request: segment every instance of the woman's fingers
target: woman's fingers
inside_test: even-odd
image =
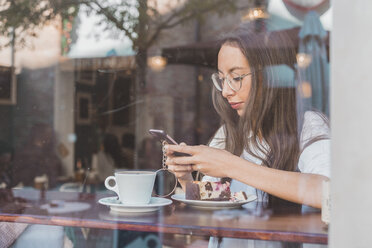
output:
[[[184,143],[179,144],[181,145],[165,145],[165,148],[167,155],[174,154],[172,153],[176,152],[184,153],[192,155],[195,153],[195,147],[193,146],[188,146]]]
[[[197,163],[195,159],[195,157],[191,156],[185,156],[181,157],[175,156],[171,158],[172,164],[183,165],[188,165],[195,164]]]
[[[200,171],[202,169],[200,165],[198,164],[195,164],[191,165],[192,172],[193,171]]]
[[[168,157],[167,158],[165,163],[168,165],[186,166],[187,165],[193,164],[194,159],[191,158],[193,157],[188,156],[184,157],[170,156]]]
[[[205,170],[202,160],[203,156],[200,154],[204,154],[204,158],[206,153],[214,151],[207,151],[204,145],[196,146],[188,146],[182,143],[179,145],[166,145],[165,147],[167,154],[167,159],[166,163],[169,169],[175,172],[179,171],[182,172],[201,171]],[[175,153],[185,153],[191,156],[184,155],[186,156],[175,156]]]
[[[168,169],[174,172],[191,172],[193,170],[191,165],[168,165]]]
[[[167,157],[166,163],[168,167],[168,169],[176,171],[192,171],[192,167],[190,162],[190,157]],[[184,158],[188,160],[186,160],[182,159]]]

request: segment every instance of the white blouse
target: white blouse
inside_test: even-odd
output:
[[[330,139],[322,139],[312,143],[305,148],[300,155],[298,165],[298,169],[303,173],[308,173],[322,175],[330,178]],[[304,145],[313,138],[320,136],[330,137],[330,133],[329,126],[321,116],[315,112],[309,111],[304,114],[304,122],[300,140],[300,148],[303,149]],[[254,240],[236,239],[224,238],[221,244],[218,244],[218,239],[211,237],[208,247],[282,247],[281,242],[271,242]],[[232,180],[230,186],[232,192],[244,191],[248,194],[257,194],[258,201],[267,201],[267,195],[253,187],[245,184],[236,180]],[[225,138],[224,129],[222,126],[216,133],[209,146],[216,148],[225,149]],[[256,164],[262,164],[261,160],[255,157],[254,157],[244,150],[240,157]],[[202,181],[218,181],[221,179],[208,176],[204,176]],[[263,154],[258,151],[255,151],[259,157],[263,158]],[[308,246],[304,245],[304,247],[324,247],[322,246]],[[262,145],[265,149],[265,144],[261,144]]]
[[[308,173],[322,175],[330,178],[330,139],[323,139],[315,142],[306,147],[302,152],[299,158],[298,169],[303,173]],[[300,140],[300,148],[302,149],[307,142],[316,137],[321,136],[330,137],[330,131],[328,125],[320,115],[311,111],[307,111],[304,116],[304,122]],[[216,133],[209,146],[216,148],[225,149],[225,138],[224,129],[222,126]],[[247,191],[247,193],[254,192],[251,190],[257,191],[253,187],[246,185],[235,180],[232,180],[231,185],[231,189],[233,192],[243,190]],[[240,157],[256,164],[262,164],[261,160],[251,155],[246,151],[244,150]],[[221,179],[208,176],[204,176],[202,180],[205,181],[217,181]],[[255,151],[257,155],[262,158],[264,156],[259,151]],[[260,144],[264,147],[265,147],[265,144]]]

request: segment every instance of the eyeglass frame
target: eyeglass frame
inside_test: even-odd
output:
[[[231,81],[226,77],[230,75],[229,74],[225,77],[222,78],[223,80],[222,79],[223,85],[227,79],[227,81],[228,86],[232,89],[232,90],[236,92],[240,90],[242,86],[242,81],[245,77],[249,75],[253,75],[254,73],[254,71],[251,71],[251,72],[243,74],[238,76],[239,80],[239,88],[235,90],[233,86],[232,88]],[[222,92],[223,90],[217,82],[215,81],[214,76],[219,76],[219,74],[220,73],[216,72],[211,75],[211,78],[214,86],[218,91]],[[234,77],[230,80],[235,80],[233,79],[238,77]],[[233,71],[232,73],[234,73]]]

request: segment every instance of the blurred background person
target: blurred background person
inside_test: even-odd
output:
[[[61,175],[62,167],[60,160],[56,153],[55,144],[55,135],[51,126],[44,123],[37,123],[31,128],[30,135],[21,149],[15,152],[13,173],[14,185],[17,185],[21,183],[25,186],[34,186],[35,177],[47,176],[48,187],[55,187],[57,184],[57,178]]]
[[[135,136],[131,133],[124,133],[121,138],[121,143],[123,155],[125,158],[127,162],[126,168],[133,169],[134,167],[134,156],[135,140]]]
[[[93,170],[97,171],[98,179],[103,182],[107,177],[113,175],[115,169],[128,169],[129,165],[124,156],[121,149],[118,138],[112,134],[108,133],[104,135],[104,137],[100,149],[97,153],[93,155],[92,164]]]
[[[11,171],[12,169],[13,151],[12,147],[6,142],[2,141],[0,141],[0,188],[7,188],[11,187],[12,182]]]

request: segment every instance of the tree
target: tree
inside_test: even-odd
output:
[[[148,48],[154,44],[163,31],[196,19],[202,21],[206,14],[212,12],[223,14],[227,12],[232,12],[237,10],[237,0],[170,0],[169,3],[176,7],[169,7],[169,11],[166,15],[159,12],[156,0],[75,0],[0,0],[0,33],[5,36],[11,37],[13,30],[15,35],[15,45],[23,45],[27,36],[37,36],[37,29],[50,22],[58,16],[66,16],[76,14],[78,8],[82,5],[86,6],[87,11],[97,14],[102,18],[100,24],[104,25],[106,30],[119,31],[122,35],[127,37],[132,41],[133,49],[136,53],[137,75],[136,73],[137,89],[141,90],[145,85],[145,80]],[[10,45],[10,42],[2,45]]]
[[[233,12],[240,8],[245,6],[238,6],[238,0],[167,0],[173,7],[169,6],[166,13],[160,13],[158,6],[157,7],[158,0],[0,0],[0,36],[16,37],[13,40],[17,47],[24,45],[28,36],[36,36],[38,29],[49,23],[59,17],[63,19],[68,18],[77,14],[80,8],[85,10],[89,13],[93,13],[101,17],[99,24],[104,26],[106,30],[114,32],[124,38],[124,36],[130,39],[132,42],[133,49],[136,53],[135,57],[136,65],[136,96],[137,100],[141,100],[146,88],[147,50],[156,43],[163,31],[167,30],[194,20],[202,22],[208,13],[217,13],[222,15],[228,12]],[[253,0],[246,0],[248,7]],[[136,112],[140,110],[136,106]],[[9,43],[2,45],[9,45]]]

